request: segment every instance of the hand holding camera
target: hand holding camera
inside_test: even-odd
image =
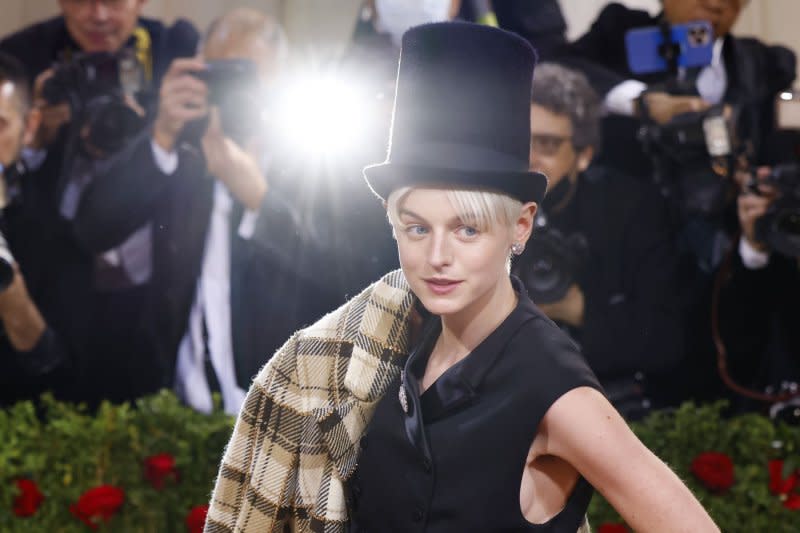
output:
[[[767,250],[767,244],[759,239],[756,233],[756,221],[765,215],[770,205],[774,200],[777,194],[774,188],[762,181],[772,172],[768,166],[757,169],[755,175],[750,178],[751,183],[742,191],[737,200],[737,212],[742,235],[753,248],[762,252]]]
[[[45,330],[46,324],[41,314],[29,294],[23,277],[15,263],[11,268],[11,277],[8,284],[0,293],[0,320],[3,324],[3,328],[10,343],[18,351],[30,351],[36,344]]]
[[[206,67],[204,61],[198,58],[188,58],[174,60],[161,83],[159,108],[153,131],[155,141],[165,150],[171,151],[174,147],[178,137],[187,123],[205,117],[208,113],[208,89],[205,83],[191,74],[203,71]]]
[[[643,93],[640,100],[636,100],[635,111],[637,116],[642,117],[646,117],[661,125],[667,124],[676,116],[686,113],[706,111],[711,105],[700,97],[681,95],[672,95],[665,92],[657,91]]]
[[[205,62],[202,58],[176,59],[166,74],[161,88],[159,110],[153,132],[155,141],[166,150],[173,150],[179,137],[194,136],[204,154],[208,172],[223,183],[249,209],[259,208],[267,187],[254,156],[247,152],[246,145],[253,137],[261,123],[258,117],[258,74],[254,63],[246,60],[227,59]],[[187,135],[187,124],[192,131]]]
[[[39,109],[41,116],[40,124],[31,143],[31,148],[38,149],[43,149],[53,143],[61,127],[69,122],[71,118],[71,110],[69,104],[65,102],[55,103],[49,103],[44,96],[44,85],[54,76],[54,69],[51,68],[44,71],[37,76],[34,85],[33,102],[37,109]]]
[[[223,132],[221,113],[217,106],[212,106],[209,112],[208,126],[201,142],[208,172],[216,178],[223,182],[230,191],[249,209],[254,210],[259,207],[267,189],[266,181],[258,166],[255,157]]]
[[[583,326],[585,307],[585,300],[583,292],[577,284],[573,283],[568,289],[564,297],[559,300],[549,303],[541,303],[537,304],[542,311],[552,320],[565,323],[574,327],[579,328]]]

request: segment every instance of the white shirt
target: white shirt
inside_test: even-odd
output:
[[[206,239],[202,267],[186,331],[178,349],[175,390],[188,405],[201,412],[210,413],[213,407],[210,387],[205,371],[204,353],[206,348],[203,340],[202,321],[205,314],[210,359],[220,386],[224,410],[230,414],[237,414],[247,391],[237,384],[232,339],[230,293],[230,264],[231,252],[229,216],[234,202],[225,186],[219,180],[215,183],[212,212]],[[179,164],[176,151],[168,153],[152,141],[153,154],[160,169],[167,174],[173,173]],[[246,240],[253,236],[258,211],[246,211],[238,228],[238,235]]]

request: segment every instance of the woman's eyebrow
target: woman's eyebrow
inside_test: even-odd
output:
[[[398,212],[398,216],[403,217],[401,216],[406,216],[411,217],[417,219],[421,221],[425,221],[424,217],[423,217],[416,213],[410,210],[405,208],[401,208]]]
[[[467,214],[454,216],[447,221],[446,225],[450,226],[467,225],[474,223],[478,218],[472,213],[465,213]],[[401,217],[405,216],[413,218],[424,223],[429,223],[426,219],[420,215],[406,208],[401,208],[398,212],[398,216]]]

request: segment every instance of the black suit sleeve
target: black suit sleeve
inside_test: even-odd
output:
[[[328,283],[333,283],[332,279],[326,282],[325,277],[333,274],[327,266],[333,261],[334,253],[326,240],[286,197],[273,187],[266,194],[259,209],[254,231],[250,241],[252,247],[257,254],[266,254],[274,262],[293,272],[299,279],[317,286],[324,287]]]
[[[603,9],[588,31],[576,41],[560,48],[556,51],[554,60],[585,73],[593,87],[602,98],[614,87],[631,77],[627,63],[624,34],[627,30],[635,25],[647,24],[651,17],[645,12],[631,10],[617,3],[611,3]]]
[[[585,288],[585,313],[581,339],[592,368],[601,376],[629,376],[638,371],[651,375],[666,372],[677,364],[684,352],[683,310],[680,302],[677,255],[665,205],[655,192],[637,183],[632,182],[618,189],[608,197],[622,199],[619,224],[610,224],[611,231],[618,234],[611,234],[605,251],[607,264],[617,263],[617,267],[607,267],[605,278],[595,285]]]
[[[69,364],[69,360],[66,349],[60,337],[51,329],[47,327],[37,343],[30,351],[24,352],[15,351],[15,355],[21,368],[23,368],[30,376],[38,376],[46,374],[61,366]]]
[[[768,265],[759,269],[749,269],[744,266],[738,253],[733,254],[730,265],[721,285],[718,303],[720,332],[729,357],[729,369],[737,381],[750,383],[763,370],[768,351],[778,349],[794,357],[796,365],[800,365],[800,335],[797,327],[800,322],[800,308],[797,303],[800,299],[800,272],[796,258],[790,258],[773,251]]]
[[[166,175],[156,164],[152,150],[149,132],[143,131],[106,167],[106,171],[96,176],[83,192],[78,210],[73,223],[76,236],[83,246],[95,253],[103,252],[120,244],[131,234],[153,218],[159,203],[165,196],[169,186],[181,182],[180,175],[190,168],[183,158],[179,158],[179,167],[173,175]]]

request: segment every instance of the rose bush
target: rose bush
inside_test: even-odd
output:
[[[209,416],[184,407],[172,393],[164,392],[141,400],[134,405],[101,405],[95,413],[45,397],[38,408],[29,403],[21,403],[0,412],[0,486],[0,533],[91,533],[95,527],[97,532],[130,533],[185,533],[190,531],[189,514],[194,508],[208,503],[223,449],[230,436],[234,420],[218,408]],[[193,511],[191,525],[197,525],[200,511]]]
[[[169,391],[127,405],[103,405],[94,413],[44,397],[38,409],[26,402],[0,412],[0,532],[5,533],[85,533],[93,529],[118,533],[202,532],[209,497],[224,447],[233,428],[233,419],[217,409],[209,416],[185,408]],[[800,517],[800,427],[776,424],[757,414],[725,419],[722,404],[699,406],[687,404],[676,410],[652,413],[646,420],[632,424],[634,431],[651,450],[675,470],[702,502],[723,531],[728,532],[796,533]],[[595,496],[589,511],[590,522],[599,533],[629,532],[618,514],[599,496]],[[706,454],[710,451],[730,458],[731,464],[719,456]]]
[[[676,472],[703,504],[723,532],[743,532],[797,533],[800,521],[800,490],[797,467],[785,468],[800,459],[800,427],[773,423],[764,416],[750,414],[729,418],[724,415],[725,403],[700,406],[686,404],[677,409],[653,413],[644,420],[630,425],[638,437]],[[590,523],[597,527],[624,523],[619,514],[597,493],[591,503],[589,511]]]

